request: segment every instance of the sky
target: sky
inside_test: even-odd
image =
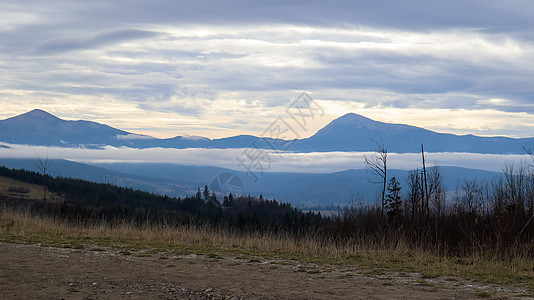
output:
[[[37,108],[68,120],[83,119],[104,123],[123,130],[159,137],[196,135],[217,138],[241,134],[260,135],[303,92],[307,92],[326,113],[308,124],[301,136],[310,135],[337,117],[352,112],[383,122],[410,124],[441,132],[490,136],[534,137],[534,2],[526,0],[491,1],[428,1],[418,0],[396,1],[203,1],[154,0],[150,1],[34,1],[2,0],[0,6],[0,120]]]

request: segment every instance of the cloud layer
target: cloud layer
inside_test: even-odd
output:
[[[68,119],[91,119],[138,133],[160,136],[197,135],[220,137],[240,133],[260,134],[301,91],[307,91],[326,111],[325,117],[310,125],[314,131],[333,118],[351,111],[388,122],[401,122],[446,132],[531,137],[534,127],[534,19],[534,4],[528,1],[421,1],[330,1],[326,2],[288,1],[107,1],[73,2],[69,1],[25,2],[8,0],[0,3],[0,104],[3,108],[0,117],[8,117],[38,107]]]
[[[245,172],[250,170],[251,176],[261,177],[262,172],[330,173],[352,169],[365,169],[364,156],[373,156],[375,153],[349,152],[284,153],[278,153],[270,152],[267,159],[262,160],[261,166],[254,166],[248,169],[239,163],[237,158],[243,158],[243,152],[248,149],[170,149],[158,148],[140,149],[107,147],[102,150],[28,146],[22,145],[8,145],[12,148],[0,148],[0,158],[20,158],[35,159],[38,154],[42,157],[47,156],[51,159],[63,159],[91,163],[108,163],[117,162],[140,163],[169,163],[173,164],[222,167]],[[427,153],[426,160],[428,165],[453,166],[498,172],[502,171],[507,164],[517,164],[532,159],[527,155],[505,155],[458,153]],[[402,154],[390,153],[388,157],[388,167],[392,169],[411,170],[421,168],[421,155],[416,153]]]

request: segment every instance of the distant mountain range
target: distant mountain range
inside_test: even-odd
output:
[[[209,186],[212,191],[214,183],[218,184],[220,179],[229,174],[239,179],[242,189],[238,191],[224,190],[225,194],[232,191],[236,194],[259,196],[260,194],[269,199],[276,199],[283,202],[290,202],[301,207],[308,207],[318,205],[344,205],[351,201],[358,202],[374,202],[378,194],[379,186],[370,181],[370,175],[364,170],[349,170],[326,174],[288,173],[265,173],[258,182],[244,172],[215,167],[203,166],[189,166],[170,164],[138,163],[112,163],[88,165],[65,160],[54,160],[50,169],[50,175],[77,178],[95,182],[106,183],[172,196],[182,197],[188,195],[194,195],[199,187]],[[498,173],[454,167],[439,167],[445,189],[449,191],[449,197],[453,196],[452,192],[461,187],[465,180],[475,180],[488,182],[502,175]],[[38,171],[34,160],[24,159],[12,159],[0,158],[0,166]],[[389,170],[390,176],[397,176],[402,186],[406,185],[408,171],[402,170]],[[404,187],[402,193],[408,188]]]
[[[167,139],[160,139],[128,132],[90,121],[69,121],[58,118],[44,111],[36,109],[24,114],[0,121],[0,143],[69,147],[99,148],[107,145],[117,147],[148,148],[155,147],[183,149],[188,148],[214,148],[218,149],[255,147],[269,149],[273,144],[292,143],[288,151],[305,152],[351,151],[373,151],[376,147],[375,141],[382,140],[389,152],[402,153],[412,153],[420,151],[421,144],[425,144],[425,150],[429,152],[462,152],[492,154],[523,154],[523,148],[534,148],[534,138],[481,137],[472,135],[458,135],[439,133],[413,126],[378,122],[356,114],[350,113],[336,119],[309,138],[287,141],[243,135],[217,139],[211,139],[203,137],[187,137],[179,136]]]

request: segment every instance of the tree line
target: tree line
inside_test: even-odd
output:
[[[424,147],[421,148],[422,165],[420,169],[412,170],[405,180],[405,191],[401,189],[400,179],[393,177],[387,178],[387,149],[379,141],[375,157],[365,158],[369,171],[380,180],[374,181],[382,187],[377,205],[350,205],[344,208],[341,213],[330,225],[331,234],[338,239],[372,239],[386,244],[403,242],[411,247],[429,250],[444,254],[461,254],[486,253],[507,257],[526,255],[530,257],[534,255],[534,191],[534,169],[527,161],[515,165],[510,164],[505,167],[501,176],[489,182],[472,179],[459,183],[455,191],[451,191],[447,194],[439,167],[426,168]]]
[[[55,177],[25,170],[9,169],[5,167],[0,167],[0,176],[7,177],[34,184],[45,185],[49,192],[61,196],[61,202],[41,201],[3,201],[4,206],[9,205],[14,208],[30,209],[32,213],[61,219],[72,222],[88,224],[102,222],[111,224],[126,220],[133,221],[137,224],[164,224],[171,225],[192,224],[231,227],[240,230],[276,231],[281,230],[300,232],[323,226],[328,220],[322,217],[320,213],[304,212],[287,203],[282,203],[275,200],[264,199],[261,195],[259,197],[226,195],[221,200],[205,186],[202,192],[200,187],[195,195],[176,198],[108,184],[91,182],[79,179]]]

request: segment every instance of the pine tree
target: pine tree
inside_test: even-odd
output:
[[[235,205],[235,202],[234,197],[231,192],[228,197],[226,195],[224,198],[223,203],[223,207],[230,207]]]
[[[215,193],[216,192],[212,192],[211,197],[210,195],[210,199],[211,203],[212,203],[218,206],[222,206],[221,205]]]
[[[402,200],[400,194],[401,187],[397,179],[393,176],[390,180],[388,187],[388,194],[386,195],[385,206],[389,218],[392,222],[400,213],[402,204]]]
[[[210,198],[210,192],[207,185],[205,185],[203,193],[203,197],[205,202],[208,202]]]
[[[200,187],[198,187],[198,190],[195,197],[197,199],[195,200],[200,200],[201,202],[202,198],[202,195],[200,189]]]

